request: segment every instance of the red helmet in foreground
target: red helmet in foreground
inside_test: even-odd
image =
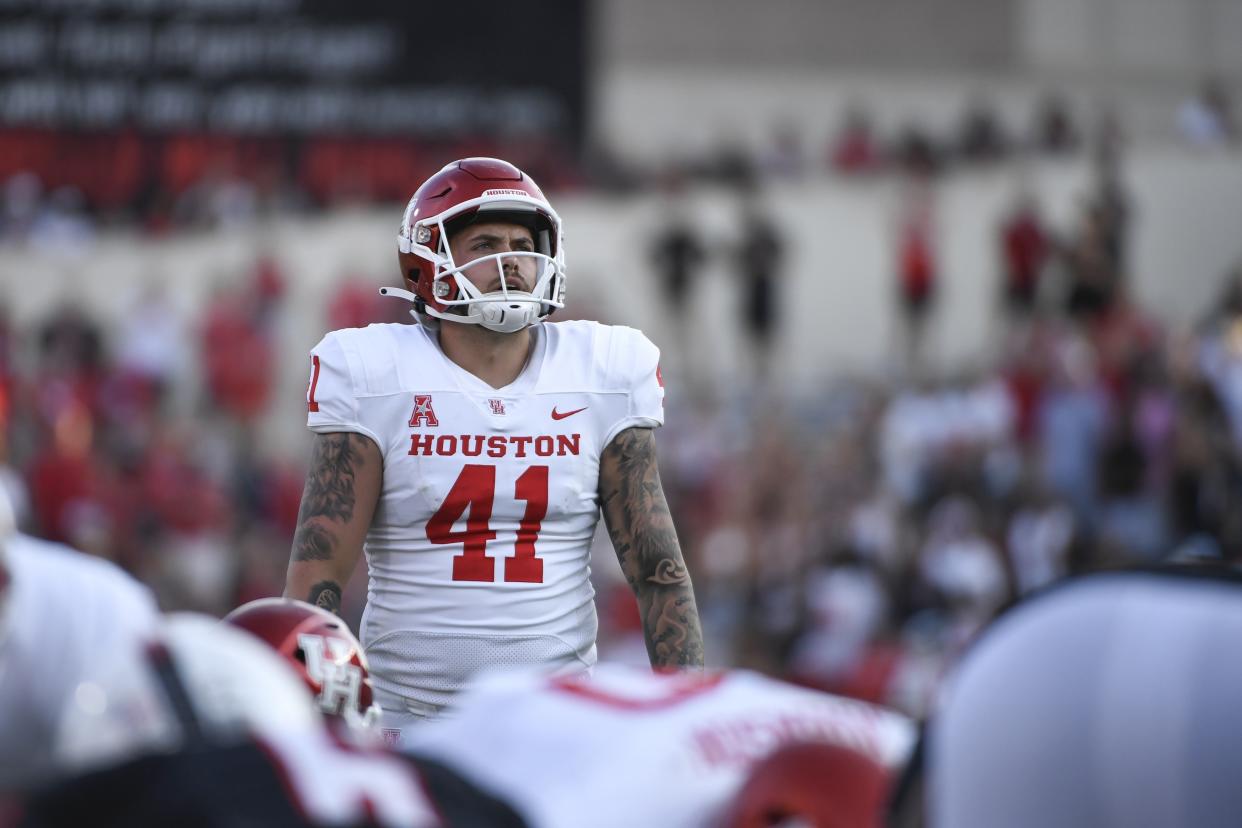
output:
[[[224,618],[225,622],[255,635],[285,657],[311,690],[322,712],[342,719],[352,728],[371,730],[378,725],[380,709],[374,702],[368,666],[361,645],[342,619],[327,611],[302,601],[280,598],[266,598],[250,602],[234,610]]]
[[[756,764],[721,824],[723,828],[760,828],[790,824],[814,826],[818,828],[879,828],[883,823],[888,791],[889,775],[886,769],[867,755],[841,745],[816,742],[787,744]]]

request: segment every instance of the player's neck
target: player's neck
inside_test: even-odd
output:
[[[477,325],[461,324],[445,321],[439,325],[439,344],[445,355],[457,365],[494,388],[501,388],[514,382],[525,367],[533,348],[535,340],[530,328],[507,334],[498,333]]]

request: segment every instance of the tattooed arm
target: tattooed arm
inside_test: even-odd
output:
[[[336,613],[340,612],[341,592],[356,566],[381,488],[383,460],[373,440],[354,433],[315,434],[311,463],[301,503],[284,592],[285,596],[307,601]]]
[[[690,576],[684,563],[674,525],[662,489],[657,465],[654,436],[650,428],[626,428],[605,448],[600,461],[600,494],[604,518],[622,570],[635,593],[642,618],[647,648],[652,667],[702,667],[704,662],[702,634]]]

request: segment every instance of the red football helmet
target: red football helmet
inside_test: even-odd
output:
[[[869,756],[842,745],[820,742],[786,744],[755,765],[721,823],[722,828],[764,828],[788,823],[826,828],[877,828],[883,824],[888,784],[888,771]]]
[[[359,642],[342,619],[327,611],[302,601],[280,598],[266,598],[252,601],[232,611],[224,618],[225,622],[252,633],[285,657],[308,686],[325,714],[341,718],[352,728],[371,730],[378,724],[380,709],[375,703],[366,659]]]
[[[494,158],[474,157],[451,162],[420,186],[407,205],[398,234],[399,265],[413,293],[396,288],[382,288],[380,294],[399,296],[414,302],[414,315],[424,324],[431,319],[476,324],[501,332],[513,332],[542,321],[556,309],[564,306],[565,264],[561,221],[534,180],[510,163]],[[531,229],[534,251],[510,251],[484,256],[460,265],[454,262],[449,243],[450,235],[466,225],[486,221],[516,223]],[[504,261],[516,258],[534,258],[537,265],[535,284],[530,292],[509,289],[503,274]],[[496,263],[501,289],[484,294],[464,273],[462,269],[490,261]]]

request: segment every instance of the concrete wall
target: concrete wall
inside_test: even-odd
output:
[[[238,278],[261,247],[277,251],[289,277],[289,301],[281,325],[280,404],[272,416],[272,445],[295,445],[304,438],[301,428],[307,349],[323,334],[325,300],[338,282],[352,273],[377,284],[396,282],[392,211],[361,210],[305,221],[286,220],[250,230],[149,242],[127,235],[106,236],[90,247],[57,252],[10,247],[0,250],[0,299],[19,325],[32,322],[63,300],[74,299],[115,327],[144,283],[160,280],[182,317],[191,322],[219,284]],[[893,231],[900,190],[894,181],[859,183],[819,178],[770,190],[764,198],[789,240],[777,380],[797,395],[816,391],[826,379],[847,372],[884,370],[894,353],[897,324],[893,301]],[[693,194],[693,213],[715,255],[695,290],[691,318],[678,323],[689,333],[688,354],[677,353],[678,334],[659,300],[662,294],[647,265],[646,241],[663,212],[654,195],[618,201],[589,196],[557,201],[568,228],[571,313],[639,326],[667,350],[673,373],[694,369],[728,388],[747,359],[737,326],[737,293],[726,255],[736,235],[737,206],[731,194],[704,190]],[[1134,290],[1140,300],[1172,323],[1185,324],[1201,313],[1215,295],[1225,269],[1242,255],[1242,162],[1236,157],[1196,158],[1175,154],[1148,154],[1133,158],[1126,177],[1135,205]],[[996,306],[994,226],[1014,191],[1012,171],[954,176],[937,191],[943,290],[931,327],[929,357],[940,366],[975,360],[986,354]],[[1067,164],[1033,168],[1030,178],[1054,224],[1068,229],[1090,177],[1081,165]]]

